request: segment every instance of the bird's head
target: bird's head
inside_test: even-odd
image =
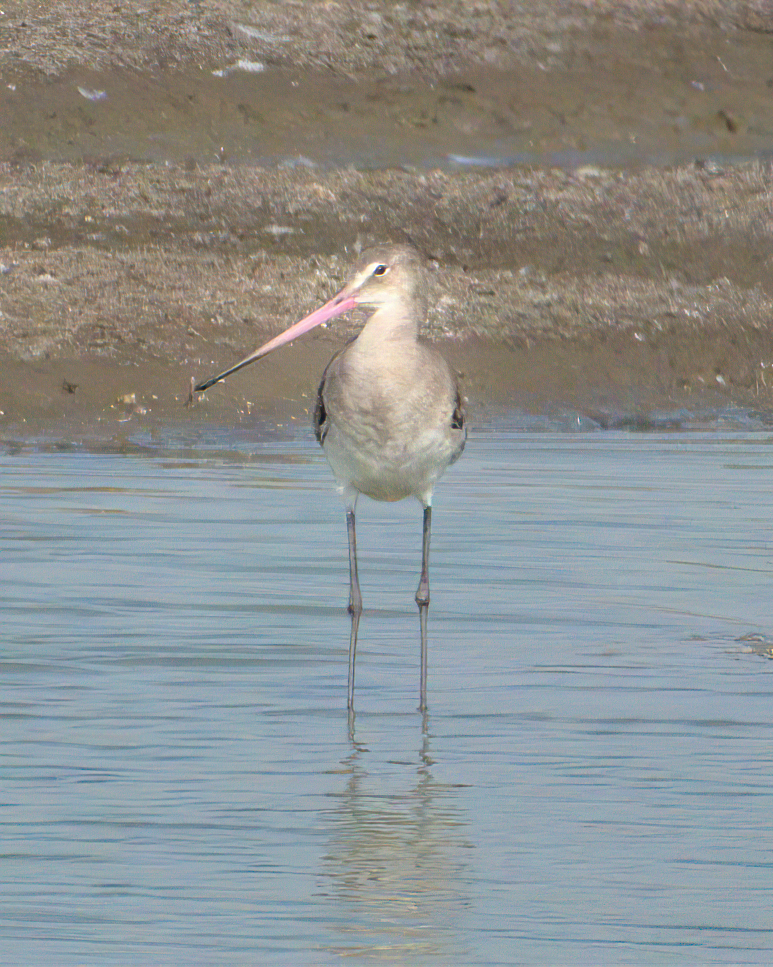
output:
[[[423,260],[415,248],[409,245],[391,245],[371,248],[362,253],[353,270],[349,282],[342,291],[354,299],[357,305],[376,309],[395,304],[408,308],[421,320],[427,315],[427,288],[426,271]]]

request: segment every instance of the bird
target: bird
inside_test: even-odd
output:
[[[423,506],[422,558],[420,578],[415,597],[419,610],[421,645],[420,668],[420,711],[427,710],[427,621],[430,598],[429,573],[432,498],[435,485],[448,467],[461,456],[467,439],[465,403],[458,379],[441,353],[418,338],[428,310],[428,282],[423,258],[412,244],[390,244],[367,249],[358,258],[345,285],[328,302],[225,371],[194,386],[198,394],[319,325],[358,307],[373,310],[360,332],[330,359],[319,384],[313,420],[315,435],[324,452],[345,503],[349,554],[350,586],[348,610],[351,617],[347,708],[353,714],[355,660],[359,622],[363,608],[357,568],[355,509],[360,494],[378,501],[396,501],[413,496]]]

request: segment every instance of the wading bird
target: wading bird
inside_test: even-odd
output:
[[[356,642],[362,603],[357,571],[355,509],[359,494],[383,501],[395,501],[411,496],[418,499],[424,507],[422,565],[416,600],[419,607],[421,642],[420,709],[426,709],[427,661],[427,616],[429,601],[429,557],[432,489],[445,470],[462,454],[466,439],[465,415],[460,389],[445,359],[435,349],[418,340],[418,331],[427,314],[427,283],[423,261],[415,249],[405,244],[368,249],[358,260],[346,285],[326,304],[225,371],[194,386],[200,393],[265,355],[323,323],[360,305],[375,310],[359,334],[331,359],[324,372],[318,391],[313,426],[345,501],[349,548],[351,633],[349,654],[348,707],[353,710]]]

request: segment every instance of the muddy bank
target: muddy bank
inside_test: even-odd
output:
[[[675,404],[708,390],[742,400],[767,401],[772,360],[773,240],[769,215],[773,193],[767,164],[724,167],[704,166],[637,172],[511,170],[478,174],[272,171],[245,167],[200,169],[50,165],[3,170],[0,219],[7,242],[2,251],[3,319],[0,347],[7,360],[3,410],[7,421],[45,411],[55,417],[107,406],[135,393],[138,408],[172,412],[185,400],[189,379],[222,368],[329,296],[360,247],[378,239],[409,238],[428,255],[435,295],[425,335],[444,341],[457,366],[465,371],[472,401],[546,405],[550,400],[591,407],[602,398],[622,408]],[[210,392],[205,406],[214,411],[252,404],[263,407],[311,392],[326,355],[357,328],[355,319],[336,322],[334,331],[305,341]]]
[[[346,28],[351,35],[348,45],[331,43],[326,61],[324,36],[315,48],[303,43],[303,31],[287,28],[276,59],[265,49],[270,32],[243,24],[235,32],[244,42],[226,54],[203,32],[199,47],[175,61],[143,63],[142,46],[124,51],[118,38],[92,58],[95,35],[86,30],[83,43],[53,75],[39,58],[48,53],[64,54],[68,45],[21,47],[0,57],[0,159],[30,164],[46,160],[196,164],[298,165],[321,168],[462,168],[472,163],[505,166],[523,164],[550,167],[670,165],[704,157],[736,160],[771,154],[773,70],[768,36],[761,31],[725,29],[705,17],[687,19],[677,28],[672,17],[650,15],[640,6],[638,22],[589,10],[585,18],[508,15],[498,6],[502,44],[487,48],[486,17],[456,8],[458,49],[452,58],[444,51],[451,27],[428,33],[429,4],[412,6],[373,5],[381,18],[411,14],[420,24],[392,46],[371,45],[354,19],[330,33],[340,41]],[[415,62],[399,59],[419,43],[428,48]],[[516,41],[506,30],[517,26],[529,42]],[[340,15],[349,4],[324,7]],[[441,9],[446,20],[455,8],[445,3]],[[271,10],[292,10],[291,4],[276,4]]]
[[[158,5],[96,0],[86,4],[71,0],[19,0],[0,11],[0,71],[24,65],[55,75],[75,64],[97,72],[121,66],[146,71],[194,65],[207,67],[243,58],[259,58],[271,67],[322,68],[350,75],[373,71],[389,74],[417,70],[434,77],[478,62],[503,67],[540,57],[548,68],[559,65],[618,30],[636,32],[662,26],[680,32],[689,48],[693,33],[707,27],[730,31],[773,31],[773,13],[768,0],[691,0],[537,0],[529,3],[455,0],[396,3],[380,0],[331,3],[326,0],[279,0],[257,3],[246,0],[175,0]]]
[[[4,119],[0,140],[0,409],[3,428],[149,425],[156,419],[303,418],[325,360],[358,323],[346,319],[210,392],[193,411],[183,409],[191,379],[224,367],[330,295],[360,247],[375,241],[410,239],[426,254],[436,289],[425,336],[440,341],[465,378],[472,409],[512,405],[537,410],[563,405],[597,417],[731,402],[768,409],[771,391],[773,270],[772,181],[765,146],[773,145],[773,118],[765,4],[536,4],[523,11],[517,4],[316,5],[313,24],[306,5],[169,4],[140,18],[129,4],[89,5],[89,14],[66,4],[20,4],[0,16]],[[656,166],[642,162],[661,155],[673,163]],[[229,69],[243,60],[261,69]]]

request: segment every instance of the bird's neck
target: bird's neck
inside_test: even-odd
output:
[[[357,339],[359,348],[373,350],[384,343],[405,342],[413,342],[417,340],[420,322],[419,315],[413,305],[408,305],[403,302],[395,302],[379,307],[368,320]]]

